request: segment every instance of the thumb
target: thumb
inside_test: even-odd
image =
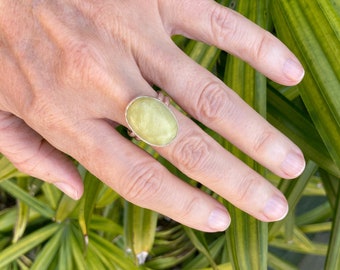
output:
[[[20,171],[53,184],[73,199],[79,199],[83,192],[83,186],[80,175],[71,160],[64,154],[51,145],[42,137],[28,126],[24,121],[9,113],[0,111],[0,152],[4,154]]]

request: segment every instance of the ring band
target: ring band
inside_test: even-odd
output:
[[[167,97],[159,93],[158,98],[147,96],[140,96],[132,100],[127,106],[125,112],[125,118],[132,135],[135,135],[139,139],[153,146],[162,147],[169,145],[176,137],[178,132],[178,123],[176,117],[168,106],[169,102]]]

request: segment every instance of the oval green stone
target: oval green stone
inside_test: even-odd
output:
[[[158,146],[165,146],[169,144],[177,135],[178,130],[178,126],[177,121],[174,115],[168,106],[156,98],[144,96],[140,96],[133,100],[128,106],[126,112],[126,119],[129,126],[132,131],[143,141],[151,145]]]

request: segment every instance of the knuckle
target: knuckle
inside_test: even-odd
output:
[[[10,130],[14,129],[17,122],[17,119],[13,114],[3,111],[0,110],[0,134],[2,135]]]
[[[209,82],[203,87],[201,93],[198,97],[197,103],[195,107],[196,108],[195,113],[195,117],[203,122],[212,123],[218,121],[222,119],[227,115],[231,115],[235,109],[234,103],[232,102],[230,97],[228,93],[221,87],[220,83],[216,82]]]
[[[272,132],[268,131],[264,131],[262,132],[256,136],[252,147],[252,151],[254,154],[258,154],[262,152],[268,143],[274,135]]]
[[[88,43],[81,41],[72,41],[67,47],[68,51],[65,56],[66,56],[66,59],[65,59],[70,66],[75,68],[78,69],[82,69],[86,68],[89,64],[89,59],[93,58],[92,57],[93,51]]]
[[[210,17],[211,29],[211,33],[213,36],[213,40],[215,40],[220,44],[224,42],[226,37],[232,37],[236,36],[237,30],[237,26],[236,21],[237,21],[233,12],[229,12],[224,8],[220,6],[216,6],[212,11]]]
[[[161,166],[156,163],[152,164],[148,163],[141,163],[133,167],[128,174],[124,178],[125,180],[122,184],[124,185],[120,188],[121,194],[125,199],[134,203],[142,205],[150,200],[159,194],[161,188],[162,182],[162,170]]]
[[[28,158],[24,158],[26,159],[17,160],[15,159],[11,160],[14,166],[20,171],[28,175],[35,176],[36,174],[37,169],[38,165],[36,162],[32,162],[32,160]]]
[[[264,32],[264,33],[256,36],[258,37],[254,39],[253,44],[247,44],[249,45],[247,51],[252,55],[250,55],[253,60],[253,61],[257,62],[267,58],[265,57],[267,57],[269,50],[270,52],[269,48],[274,47],[276,47],[271,45],[273,43],[273,39],[269,33],[268,32]]]
[[[182,204],[182,207],[177,207],[178,211],[179,211],[177,215],[175,216],[179,217],[180,220],[187,220],[191,221],[192,217],[193,216],[194,216],[197,211],[198,206],[203,202],[197,197],[194,197],[187,200]]]
[[[193,133],[183,137],[176,145],[174,149],[173,155],[178,167],[182,168],[186,171],[195,172],[193,171],[201,172],[206,170],[208,166],[209,162],[208,163],[211,150],[210,149],[210,144],[201,136],[197,133]]]
[[[33,95],[31,99],[24,104],[23,105],[21,109],[21,113],[23,117],[28,124],[33,123],[37,120],[37,115],[40,115],[38,122],[42,121],[49,113],[49,107],[46,102],[44,94],[40,94],[42,95]],[[49,123],[49,121],[46,122]]]
[[[52,130],[56,128],[58,123],[63,122],[57,119],[64,113],[58,114],[50,104],[49,97],[47,97],[43,94],[39,95],[41,96],[36,96],[32,99],[30,103],[25,105],[26,106],[22,109],[25,120],[29,125],[39,129]],[[41,117],[37,117],[38,114]]]
[[[76,83],[77,82],[82,84],[94,82],[102,77],[102,74],[105,74],[105,70],[102,65],[103,61],[95,46],[92,45],[91,42],[83,40],[77,40],[73,39],[75,40],[70,41],[62,51],[61,55],[62,55],[59,68],[59,80],[67,85]]]
[[[255,175],[251,172],[245,176],[239,181],[235,190],[235,202],[245,202],[250,200],[248,199],[258,192],[255,191],[258,190],[262,184],[262,181],[260,177]]]
[[[15,149],[13,149],[17,147],[13,147],[11,150],[11,161],[16,168],[20,171],[28,175],[39,177],[40,175],[41,168],[40,167],[41,162],[42,162],[40,158],[37,158],[39,150],[43,143],[41,140],[40,145],[39,145],[33,150],[29,152],[23,152],[21,148]]]

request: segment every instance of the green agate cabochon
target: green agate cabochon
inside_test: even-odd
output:
[[[177,135],[178,129],[177,121],[173,113],[168,106],[158,99],[153,97],[141,96],[131,101],[126,110],[125,116],[130,129],[138,138],[147,143],[154,146],[165,146],[172,142]]]

